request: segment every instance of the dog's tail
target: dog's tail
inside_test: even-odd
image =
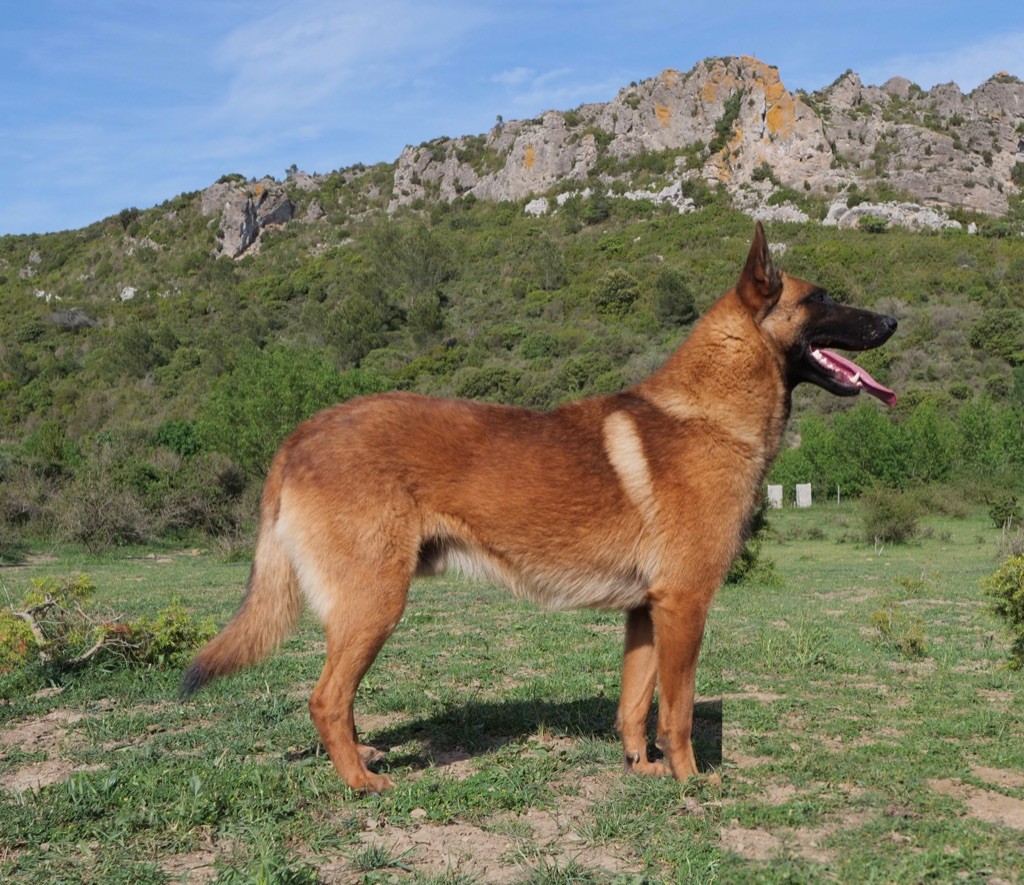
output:
[[[180,690],[182,698],[188,698],[208,682],[264,660],[294,628],[302,609],[302,598],[293,566],[275,531],[279,510],[283,468],[278,459],[271,468],[261,501],[261,523],[253,562],[244,599],[233,619],[197,655],[184,675]]]

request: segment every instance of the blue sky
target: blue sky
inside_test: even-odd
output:
[[[395,158],[404,146],[436,137],[486,131],[500,114],[507,120],[612,98],[619,87],[674,67],[685,71],[707,56],[751,54],[777,67],[789,89],[824,87],[849,67],[873,84],[899,73],[925,86],[954,79],[966,92],[1000,69],[1024,77],[1024,3],[961,0],[756,3],[581,0],[373,0],[361,3],[320,0],[133,0],[33,0],[6,4],[0,31],[0,234],[40,232],[80,227],[130,206],[149,207],[179,193],[203,188],[227,172],[280,177],[291,163],[312,173]]]

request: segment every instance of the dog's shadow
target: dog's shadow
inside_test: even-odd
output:
[[[389,764],[421,769],[451,758],[467,758],[486,754],[506,745],[543,732],[555,737],[607,740],[615,738],[614,725],[617,703],[606,696],[570,701],[472,701],[450,706],[429,716],[374,730],[363,737],[385,753],[415,741],[422,749],[412,752],[388,753]],[[704,772],[720,769],[722,762],[722,699],[697,701],[694,708],[693,741],[699,769]],[[656,727],[657,705],[651,711],[648,733],[653,734]],[[650,758],[659,758],[661,754],[652,744],[649,748]]]

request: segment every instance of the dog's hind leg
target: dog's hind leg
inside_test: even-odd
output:
[[[663,762],[649,762],[647,752],[647,719],[651,704],[657,676],[657,661],[650,610],[647,606],[627,612],[621,697],[616,720],[616,727],[622,739],[627,770],[646,775],[670,775],[670,770]]]
[[[310,698],[309,707],[312,718],[327,752],[340,775],[351,788],[363,792],[378,793],[395,785],[387,775],[371,773],[366,765],[381,756],[374,748],[357,743],[353,707],[358,685],[402,616],[412,572],[392,565],[375,570],[365,567],[356,569],[348,568],[334,595],[336,603],[324,619],[327,636],[327,658],[323,672]]]

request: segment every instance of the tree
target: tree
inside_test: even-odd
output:
[[[696,314],[694,295],[682,273],[676,270],[665,268],[659,275],[655,283],[653,302],[654,313],[662,323],[681,325],[689,322],[695,318]]]
[[[217,381],[201,408],[197,425],[207,448],[228,455],[238,467],[254,478],[263,476],[269,467],[271,459],[285,436],[301,421],[322,409],[355,396],[387,390],[387,382],[371,373],[360,371],[339,372],[324,353],[305,348],[278,347],[264,351],[250,350],[238,359],[233,369]]]
[[[639,284],[635,277],[622,268],[614,268],[602,276],[597,283],[594,294],[594,300],[598,313],[607,318],[618,318],[624,316],[629,310],[640,294]]]

